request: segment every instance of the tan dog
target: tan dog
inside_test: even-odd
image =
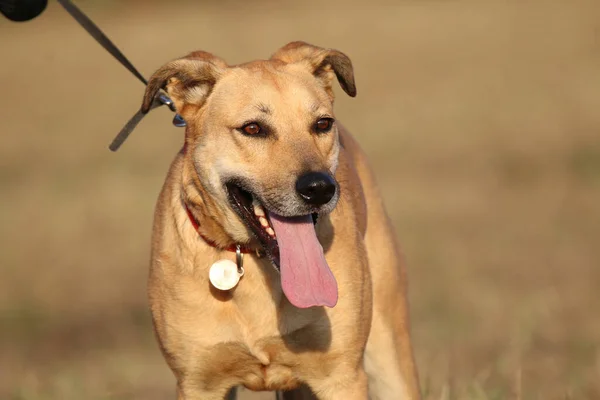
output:
[[[155,330],[165,358],[177,379],[178,399],[222,400],[234,386],[242,385],[252,390],[286,390],[285,398],[311,398],[306,386],[321,400],[419,399],[419,390],[409,334],[405,274],[386,212],[364,155],[348,132],[334,118],[332,85],[335,75],[347,95],[356,96],[352,65],[346,54],[294,41],[278,51],[269,59],[233,66],[206,52],[196,52],[162,66],[150,79],[141,111],[147,112],[160,88],[165,88],[187,124],[184,148],[175,158],[159,198],[155,215],[149,295]],[[236,245],[246,254],[243,263],[245,273],[235,288],[224,291],[212,287],[208,271],[217,260],[236,260]]]

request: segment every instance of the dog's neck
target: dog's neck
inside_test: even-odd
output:
[[[181,199],[182,205],[192,224],[198,233],[206,242],[214,247],[224,249],[235,247],[236,243],[230,235],[228,235],[224,228],[218,221],[220,212],[213,204],[211,208],[211,200],[196,177],[193,183],[185,184],[186,180],[183,180],[181,190]]]
[[[242,253],[254,253],[255,251],[246,246],[239,245],[235,244],[229,246],[225,248],[222,248],[219,246],[209,238],[205,236],[200,230],[200,224],[189,208],[185,202],[182,203],[184,207],[187,215],[192,225],[198,234],[206,243],[212,247],[232,252],[236,252],[238,247]]]

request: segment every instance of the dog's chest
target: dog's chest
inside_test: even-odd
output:
[[[299,309],[292,306],[285,297],[282,291],[280,283],[280,275],[272,269],[258,268],[253,259],[246,267],[246,274],[242,279],[228,301],[221,302],[216,308],[220,320],[226,322],[230,327],[229,332],[231,336],[226,341],[239,341],[250,347],[274,337],[284,337],[313,324],[326,317],[324,311],[318,308],[306,309]]]
[[[298,355],[315,350],[325,351],[331,343],[331,325],[329,317],[323,308],[297,309],[290,304],[282,293],[279,274],[271,267],[256,264],[256,259],[248,257],[244,264],[245,274],[234,290],[224,293],[210,287],[207,277],[197,274],[185,277],[178,275],[176,280],[151,280],[155,286],[153,290],[158,293],[152,303],[156,329],[163,348],[176,359],[176,363],[183,365],[202,365],[200,373],[207,381],[229,380],[233,375],[244,385],[254,390],[270,390],[295,386],[295,368],[303,364]]]
[[[235,375],[243,385],[253,390],[271,390],[296,387],[297,383],[293,366],[301,363],[297,354],[303,350],[324,350],[328,346],[331,335],[327,317],[323,309],[312,309],[300,310],[290,305],[281,292],[278,274],[265,274],[263,270],[252,270],[252,266],[248,265],[246,274],[228,300],[211,299],[201,307],[205,325],[210,324],[214,329],[198,329],[192,333],[196,340],[196,345],[202,348],[200,352],[194,352],[207,367],[207,374],[211,380],[228,379]],[[222,377],[215,371],[223,371]]]
[[[223,343],[240,343],[252,350],[252,353],[260,353],[257,346],[273,337],[285,337],[327,318],[322,308],[300,309],[293,307],[283,295],[280,282],[280,275],[269,265],[262,265],[266,260],[262,259],[258,260],[248,257],[244,264],[245,273],[235,289],[224,292],[211,287],[206,277],[193,276],[178,280],[174,285],[169,285],[172,296],[168,296],[170,300],[162,305],[169,309],[161,313],[164,318],[164,327],[169,326],[198,345],[211,346]]]
[[[304,310],[297,312],[284,306],[282,312],[272,309],[266,302],[250,316],[241,309],[227,309],[226,313],[229,317],[222,328],[220,337],[213,337],[214,345],[205,348],[201,358],[210,370],[210,379],[229,379],[232,375],[238,377],[241,384],[252,390],[266,390],[289,389],[296,387],[299,383],[296,379],[298,375],[297,366],[302,364],[299,354],[315,350],[325,351],[329,346],[331,339],[331,330],[327,319],[322,310]],[[228,371],[222,376],[215,376],[214,367],[219,366],[218,371]]]

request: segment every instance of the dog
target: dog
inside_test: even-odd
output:
[[[207,52],[197,51],[163,65],[150,78],[140,110],[147,113],[160,90],[166,90],[178,113],[186,122],[185,143],[171,165],[155,209],[148,291],[154,330],[164,358],[176,376],[178,400],[222,400],[240,385],[254,391],[281,391],[284,399],[359,400],[420,399],[420,393],[409,331],[405,269],[380,194],[364,153],[348,131],[335,118],[333,85],[336,77],[344,92],[354,98],[356,91],[352,62],[343,52],[294,41],[275,52],[270,58],[233,66]]]

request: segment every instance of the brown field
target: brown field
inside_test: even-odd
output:
[[[198,48],[211,51],[234,63],[267,56],[281,45],[299,39],[345,51],[354,61],[359,97],[350,100],[338,89],[337,116],[353,131],[370,156],[409,264],[412,328],[423,391],[426,400],[475,399],[600,399],[600,28],[600,4],[596,1],[459,1],[455,0],[286,2],[251,1],[141,2],[76,0],[146,76],[166,61]],[[146,306],[145,289],[153,206],[168,166],[182,142],[183,131],[170,125],[172,114],[163,108],[150,114],[118,153],[108,152],[107,145],[140,104],[143,87],[77,25],[54,1],[45,14],[33,21],[20,25],[0,18],[0,81],[3,89],[0,106],[0,398],[14,400],[78,399],[174,399],[174,381],[155,344]],[[270,399],[272,395],[243,393],[242,399]]]

